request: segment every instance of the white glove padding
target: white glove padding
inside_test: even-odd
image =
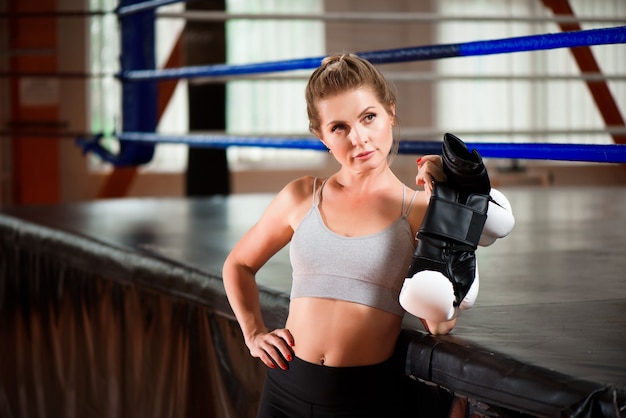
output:
[[[492,201],[489,202],[486,221],[481,236],[477,245],[485,247],[494,243],[496,239],[506,237],[511,231],[515,224],[515,219],[513,215],[511,205],[505,195],[495,188],[491,188],[490,194]]]
[[[454,307],[455,297],[454,290],[452,284],[448,278],[439,272],[426,270],[416,273],[413,277],[405,279],[399,298],[400,305],[409,313],[419,318],[437,322],[446,322],[458,317],[461,311],[469,309],[473,306],[478,294],[479,288],[479,282],[478,267],[476,262],[475,278],[466,295],[458,307]]]

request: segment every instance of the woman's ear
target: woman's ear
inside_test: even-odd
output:
[[[311,127],[309,127],[309,129],[310,133],[314,135],[317,138],[328,148],[328,145],[327,145],[322,137],[321,132],[317,131],[319,130],[314,129]]]
[[[309,127],[309,132],[315,136],[315,137],[319,139],[323,142],[323,140],[321,140],[321,136],[319,131],[310,126]]]

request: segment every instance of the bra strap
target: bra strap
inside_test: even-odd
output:
[[[315,177],[314,179],[313,186],[312,201],[313,199],[313,206],[316,206],[317,202],[316,189],[318,178],[319,177]]]
[[[317,206],[321,200],[321,196],[323,188],[327,180],[327,178],[323,179],[321,186],[320,184],[319,193],[319,197],[316,188],[318,179],[319,178],[315,177],[313,187],[313,206]]]
[[[415,190],[413,195],[406,210],[403,214],[404,216],[408,216],[408,215],[416,197],[418,193],[418,190]],[[403,198],[403,210],[404,208],[404,196]],[[406,184],[405,186],[405,196],[406,194]]]

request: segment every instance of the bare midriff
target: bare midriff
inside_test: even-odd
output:
[[[338,300],[321,298],[301,297],[293,299],[290,304],[290,312],[286,326],[293,336],[295,342],[294,353],[298,358],[311,363],[334,367],[344,367],[370,365],[380,363],[391,357],[401,328],[402,317],[378,309],[355,303]]]

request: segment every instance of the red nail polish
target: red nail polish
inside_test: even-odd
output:
[[[417,163],[419,164],[422,159],[421,157],[417,159],[416,162]]]

